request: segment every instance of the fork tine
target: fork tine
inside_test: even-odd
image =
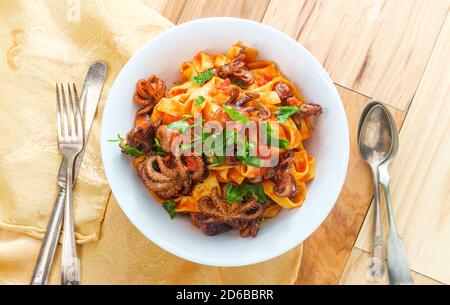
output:
[[[61,142],[62,134],[62,130],[61,111],[61,106],[60,95],[58,85],[56,82],[56,88],[57,106],[57,135],[58,143]]]
[[[75,84],[74,83],[72,84],[73,88],[75,101],[75,116],[76,124],[77,136],[82,138],[83,141],[81,142],[84,142],[84,133],[82,117],[81,108],[80,104],[81,102],[78,97],[78,95]]]
[[[74,103],[72,95],[72,91],[69,84],[67,84],[68,93],[70,109],[69,108],[68,114],[70,130],[70,135],[72,138],[72,139],[77,136],[77,131],[75,127],[75,111]]]
[[[63,84],[61,82],[60,86],[61,90],[62,102],[62,116],[64,125],[63,128],[63,136],[68,136],[69,134],[69,129],[68,125],[69,125],[68,119],[67,106],[65,93]]]

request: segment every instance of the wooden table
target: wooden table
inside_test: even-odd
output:
[[[304,251],[297,284],[367,283],[367,260],[369,256],[372,213],[370,207],[373,194],[369,169],[359,158],[355,135],[360,113],[365,104],[373,97],[388,105],[395,118],[400,131],[400,151],[392,167],[392,190],[395,213],[399,230],[406,243],[410,262],[416,283],[427,284],[450,283],[450,191],[450,14],[450,0],[201,0],[141,0],[176,24],[203,17],[216,16],[230,16],[251,19],[270,25],[283,31],[305,46],[324,66],[335,82],[344,104],[350,129],[351,151],[349,168],[344,188],[334,209],[322,226],[304,244]]]

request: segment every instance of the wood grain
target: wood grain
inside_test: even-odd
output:
[[[350,127],[351,153],[347,179],[342,193],[335,208],[325,222],[305,244],[302,266],[297,283],[338,283],[346,261],[350,257],[349,263],[343,277],[342,283],[351,283],[364,277],[358,276],[363,268],[359,265],[366,253],[358,249],[350,253],[372,196],[371,174],[359,157],[355,143],[356,126],[361,110],[369,99],[363,95],[375,97],[397,108],[407,110],[422,77],[450,6],[450,0],[433,0],[432,2],[417,0],[312,0],[230,1],[206,0],[142,0],[174,23],[179,23],[198,18],[214,16],[230,16],[260,20],[283,31],[300,42],[318,58],[337,83],[360,93],[356,93],[341,87],[337,87],[344,102]],[[417,190],[426,178],[437,176],[441,179],[437,188],[442,194],[429,197],[434,200],[432,207],[442,213],[440,217],[429,211],[416,211],[424,217],[432,216],[433,228],[428,228],[416,239],[421,240],[432,235],[436,226],[448,233],[448,224],[443,215],[448,214],[448,188],[446,193],[442,183],[450,180],[445,168],[440,173],[430,172],[425,169],[433,161],[448,164],[442,155],[442,148],[448,148],[448,143],[440,144],[439,138],[429,140],[435,150],[425,152],[423,146],[411,151],[420,129],[423,141],[431,135],[430,127],[419,129],[416,121],[411,121],[402,132],[402,141],[408,141],[410,150],[405,155],[417,163],[409,167],[409,171],[398,178]],[[434,63],[434,68],[421,83],[422,90],[418,92],[415,101],[421,96],[422,104],[411,106],[417,112],[412,120],[422,122],[430,117],[435,118],[437,110],[425,117],[418,112],[428,109],[430,100],[448,95],[448,73],[444,75],[443,64],[439,70],[439,63]],[[429,263],[424,258],[433,260],[432,251],[448,254],[445,241],[440,247],[436,245],[425,255],[421,255],[416,265],[426,272]],[[413,250],[419,252],[420,244],[424,246],[441,242],[446,237],[439,233],[434,239],[414,244]],[[418,221],[409,221],[403,216],[403,226],[409,227],[409,234],[413,234],[413,227],[423,227]],[[399,125],[404,118],[405,112],[391,108]],[[439,86],[433,84],[437,79],[436,71],[441,74],[440,93],[429,94]],[[418,179],[406,175],[414,171],[416,164],[423,170]],[[431,268],[437,276],[449,269],[436,265]],[[446,55],[442,35],[437,47]],[[358,244],[368,250],[368,241],[362,237]],[[398,194],[399,199],[411,199],[413,195]],[[430,185],[426,189],[429,194],[436,188]],[[410,208],[404,214],[414,213]],[[362,232],[370,226],[366,224]],[[440,58],[433,61],[444,61]],[[397,165],[403,171],[403,166]]]
[[[186,0],[140,0],[144,3],[149,6],[175,24],[177,23],[181,13],[186,3]]]
[[[374,97],[403,110],[407,110],[422,76],[434,45],[450,6],[450,0],[434,0],[432,6],[429,1],[415,0],[272,0],[262,22],[280,29],[295,38],[314,54],[325,67],[336,83],[368,96]]]
[[[448,259],[450,255],[450,164],[449,159],[450,143],[450,19],[448,17],[432,55],[430,61],[407,116],[404,126],[400,134],[400,149],[397,157],[391,168],[392,184],[391,191],[396,220],[399,230],[405,241],[412,269],[444,283],[450,284],[450,263]],[[371,218],[367,217],[357,244],[359,248],[366,250],[370,249]]]
[[[179,20],[179,23],[185,22],[194,19],[206,17],[221,16],[229,16],[250,19],[260,21],[263,17],[266,9],[269,3],[269,0],[236,0],[232,1],[214,0],[188,0]]]
[[[340,284],[347,285],[388,285],[388,279],[387,274],[379,281],[375,282],[370,280],[367,274],[368,270],[367,268],[368,264],[368,261],[370,257],[370,253],[355,247],[352,252],[350,256],[340,281]],[[412,274],[413,280],[416,285],[443,285],[441,283],[418,273],[414,272]]]
[[[370,170],[360,158],[357,145],[356,136],[360,113],[369,100],[369,98],[338,86],[338,91],[343,101],[348,121],[350,133],[350,160],[345,184],[335,207],[324,223],[320,226],[312,236],[304,242],[304,248],[302,264],[297,283],[302,284],[337,284],[358,234],[371,200],[373,191]],[[391,110],[398,125],[402,123],[405,113],[391,107]]]

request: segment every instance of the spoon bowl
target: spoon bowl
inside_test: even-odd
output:
[[[393,139],[392,132],[388,115],[381,105],[374,105],[368,112],[361,126],[359,137],[359,147],[361,156],[371,167],[378,166],[386,160],[391,153],[393,146]]]

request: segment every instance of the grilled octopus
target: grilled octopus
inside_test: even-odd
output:
[[[153,110],[155,104],[163,98],[165,94],[166,88],[164,81],[152,74],[147,80],[139,80],[136,86],[136,90],[134,96],[134,101],[142,108],[138,110],[133,129],[127,134],[126,140],[126,144],[132,147],[140,150],[145,153],[150,153],[153,149],[153,141],[156,131],[161,124],[161,121],[153,122],[150,120],[150,116]]]
[[[254,81],[254,77],[250,70],[245,66],[245,61],[246,57],[244,48],[242,48],[237,56],[228,63],[219,67],[214,69],[214,73],[220,77],[224,79],[230,77],[234,81],[238,82],[242,82],[246,86],[251,85]]]
[[[298,128],[301,129],[301,118],[304,117],[317,116],[323,113],[323,109],[320,105],[311,103],[305,104],[299,101],[290,88],[286,83],[282,82],[277,82],[274,86],[273,90],[277,93],[281,100],[283,105],[290,106],[297,106],[302,107],[300,111],[291,116],[292,119]]]
[[[250,106],[242,107],[246,104],[251,101],[253,101],[259,98],[260,94],[256,92],[250,92],[246,93],[243,97],[239,98],[239,89],[235,86],[231,91],[230,97],[226,103],[228,105],[236,108],[244,112],[251,113],[256,112],[259,119],[265,120],[271,117],[271,113],[269,109],[262,105]]]
[[[294,158],[294,152],[290,151],[282,155],[281,159],[277,166],[273,168],[269,168],[264,175],[263,179],[272,179],[276,184],[273,190],[276,195],[280,197],[284,197],[291,198],[295,196],[297,192],[296,184],[294,178],[291,174]],[[258,182],[256,179],[254,182]]]
[[[160,156],[147,156],[141,160],[136,165],[138,175],[148,189],[154,192],[160,197],[164,199],[172,199],[176,197],[180,194],[187,195],[191,192],[194,183],[203,181],[207,175],[207,169],[206,164],[201,157],[186,157],[185,162],[184,163],[181,156],[174,157],[170,155],[164,158]]]
[[[227,231],[233,229],[240,231],[240,236],[245,237],[250,236],[255,237],[259,228],[259,222],[264,212],[264,207],[255,200],[237,202],[233,204],[229,203],[221,196],[217,187],[214,187],[211,192],[211,196],[204,196],[200,198],[198,204],[200,212],[191,214],[192,221],[196,225],[207,235],[216,235]]]
[[[138,112],[138,115],[146,114],[151,113],[156,103],[161,100],[164,96],[166,91],[166,87],[165,82],[156,76],[152,75],[146,80],[139,80],[136,86],[136,90],[134,96],[134,101],[143,108]]]

